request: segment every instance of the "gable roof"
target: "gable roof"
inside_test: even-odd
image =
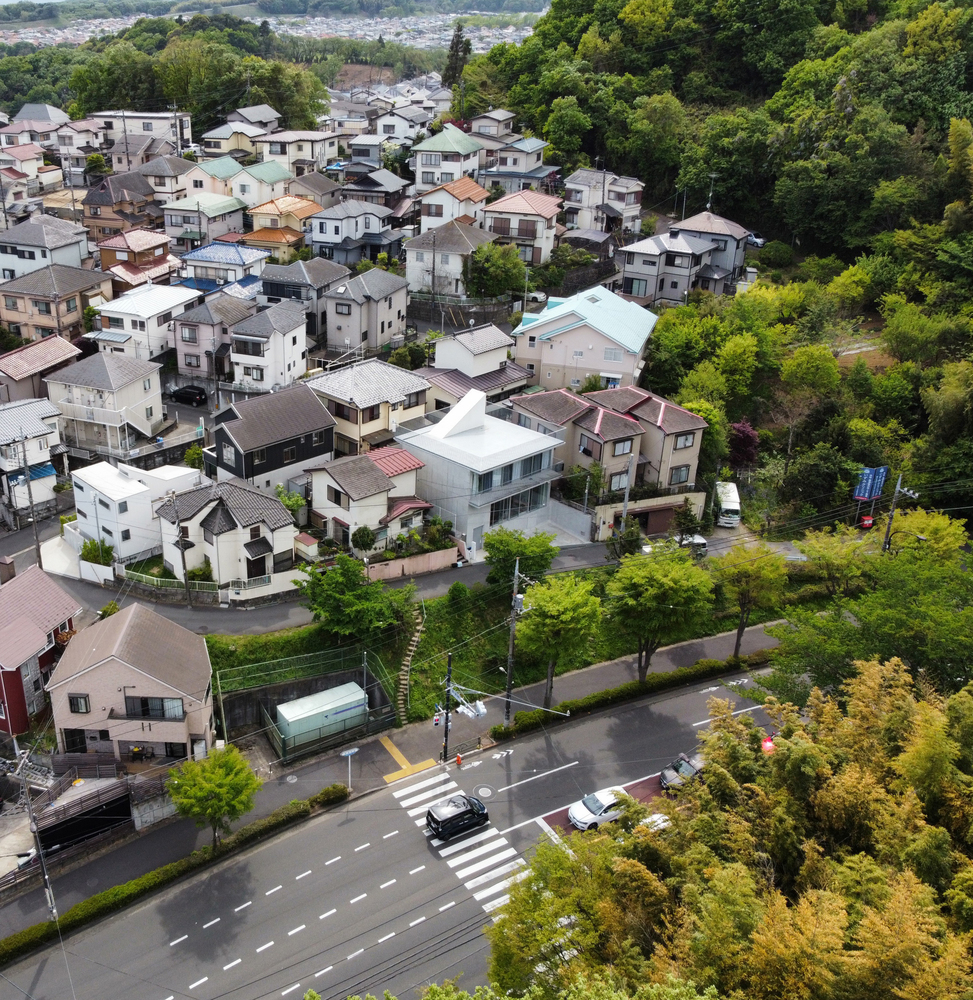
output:
[[[315,432],[335,425],[335,420],[319,397],[302,381],[277,392],[265,394],[233,404],[230,409],[237,419],[223,419],[216,427],[222,427],[241,451],[248,452],[279,442]]]
[[[341,186],[338,182],[318,172],[310,172],[292,180],[291,186],[297,185],[306,187],[317,195],[327,195],[340,188]]]
[[[251,304],[222,292],[209,298],[203,303],[188,311],[179,314],[179,322],[198,323],[214,325],[218,323],[230,325],[246,318],[252,313],[253,308]]]
[[[182,255],[182,260],[192,262],[221,263],[243,265],[251,264],[269,256],[269,251],[253,248],[240,244],[230,244],[219,242],[214,242],[199,247]]]
[[[169,498],[157,508],[157,514],[170,523],[176,523],[177,519],[182,522],[192,519],[211,503],[220,504],[238,526],[247,527],[262,523],[274,530],[294,525],[293,518],[277,497],[265,494],[241,479],[235,478],[222,482],[205,484],[177,494],[174,498]]]
[[[513,339],[492,323],[488,323],[457,334],[452,338],[460,344],[473,355],[479,355],[502,347],[509,348],[515,343]]]
[[[133,252],[137,252],[169,244],[169,238],[163,231],[146,229],[140,227],[119,233],[98,242],[96,246],[100,248],[128,250]]]
[[[304,330],[306,323],[305,311],[302,305],[292,300],[285,300],[274,304],[233,325],[231,332],[267,340],[276,333],[289,334],[299,327]]]
[[[195,166],[195,162],[176,155],[163,155],[151,159],[145,163],[133,168],[133,171],[140,173],[144,176],[179,177],[186,173]]]
[[[381,448],[371,450],[364,454],[387,476],[391,477],[424,467],[424,463],[403,448],[392,446],[386,446]]]
[[[455,219],[429,230],[409,240],[404,245],[405,250],[433,250],[439,252],[467,254],[477,249],[480,245],[495,241],[499,235],[464,223]]]
[[[382,191],[395,193],[409,186],[408,182],[382,167],[359,178],[355,181],[344,185],[345,190],[360,191]]]
[[[229,138],[235,133],[245,134],[249,139],[266,134],[266,129],[259,125],[254,124],[248,121],[231,121],[213,128],[202,135],[202,139],[222,139]]]
[[[667,233],[655,235],[625,246],[625,251],[629,253],[642,253],[657,255],[668,252],[678,252],[690,254],[701,254],[715,249],[715,243],[675,231]]]
[[[429,383],[413,373],[376,359],[370,359],[306,380],[312,389],[324,395],[350,403],[359,408],[366,408],[382,402],[402,402],[408,394],[428,390]]]
[[[61,412],[50,399],[26,399],[0,404],[0,444],[6,445],[19,440],[26,436],[31,438],[38,437],[51,433],[51,428],[45,423],[44,418],[57,417]]]
[[[263,162],[244,167],[243,172],[264,183],[271,184],[294,179],[293,175],[281,164],[274,160],[268,160]]]
[[[4,291],[52,298],[56,295],[67,295],[91,288],[101,283],[105,278],[104,273],[65,265],[53,264],[4,282],[2,286]]]
[[[486,206],[485,211],[490,212],[504,212],[539,215],[547,219],[556,217],[561,208],[561,199],[557,197],[543,194],[539,192],[527,190],[512,193],[504,196]]]
[[[234,109],[236,113],[241,116],[249,122],[261,122],[273,119],[280,119],[281,114],[266,103],[253,106],[248,106]]]
[[[146,361],[114,353],[98,353],[73,364],[44,379],[45,382],[79,386],[96,389],[113,391],[123,387],[138,379],[143,379],[155,373],[163,366],[159,363]]]
[[[136,170],[123,173],[106,176],[97,184],[89,188],[83,199],[83,204],[112,205],[122,201],[131,200],[132,195],[139,196],[141,200],[153,200],[155,192],[150,182]]]
[[[260,276],[263,281],[297,282],[307,284],[316,288],[332,283],[350,275],[350,269],[327,258],[317,257],[307,261],[295,261],[287,265],[273,264],[266,264]]]
[[[227,180],[233,177],[244,169],[238,161],[231,156],[226,155],[210,160],[198,162],[193,165],[208,175],[223,180]]]
[[[34,246],[50,249],[54,249],[76,243],[82,243],[86,252],[87,229],[83,226],[54,216],[40,215],[26,220],[10,228],[5,235],[4,242],[27,246]]]
[[[703,418],[662,397],[640,388],[633,386],[621,388],[602,390],[586,394],[588,398],[599,405],[627,414],[658,427],[666,434],[681,433],[706,429],[709,425]]]
[[[423,152],[447,152],[468,155],[479,152],[483,147],[480,142],[448,122],[438,134],[431,136],[412,147],[414,151]]]
[[[302,219],[316,214],[321,211],[321,206],[308,199],[290,195],[284,195],[263,203],[250,210],[250,215],[266,214],[282,216],[287,215],[292,215]]]
[[[82,612],[78,602],[63,590],[39,567],[32,565],[0,587],[0,667],[9,670],[16,669],[24,662],[47,645],[47,634],[65,621]]]
[[[509,402],[534,415],[557,425],[564,425],[582,414],[592,406],[586,399],[562,388],[562,389],[531,393],[513,397]]]
[[[332,298],[350,299],[360,304],[369,299],[375,301],[389,296],[409,286],[406,279],[380,268],[373,268],[324,293],[325,297]]]
[[[210,683],[212,669],[205,639],[138,603],[133,603],[114,614],[89,626],[71,639],[48,684],[46,690],[52,690],[110,657],[114,657],[192,699],[202,702]]]
[[[0,356],[0,373],[14,380],[22,379],[63,363],[71,358],[81,354],[80,350],[65,338],[55,336],[32,342],[17,348]]]
[[[43,157],[44,151],[41,147],[33,143],[29,143],[12,146],[5,146],[0,149],[0,156],[9,156],[19,161],[31,159],[38,159]]]
[[[320,209],[315,215],[327,220],[332,220],[359,217],[369,214],[373,215],[383,220],[392,214],[392,210],[382,205],[372,204],[354,200],[346,200]]]
[[[201,212],[209,217],[232,213],[247,208],[246,203],[239,198],[202,191],[189,196],[169,202],[164,207],[167,212]]]
[[[747,237],[751,231],[733,221],[707,211],[704,211],[687,219],[677,222],[671,222],[669,228],[671,233],[683,231],[729,236],[739,240]]]
[[[368,454],[345,456],[319,467],[323,471],[327,472],[347,495],[353,500],[357,500],[390,490],[393,484],[388,476],[369,458]]]
[[[586,412],[575,418],[574,423],[604,441],[609,441],[629,438],[642,433],[642,426],[637,420],[626,415],[614,412],[610,409],[595,405],[589,408]]]

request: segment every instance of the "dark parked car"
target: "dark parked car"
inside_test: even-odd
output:
[[[689,782],[699,778],[704,766],[703,758],[699,756],[691,758],[685,754],[681,754],[660,772],[660,782],[663,792],[668,792],[679,789]]]
[[[207,396],[206,392],[201,386],[189,385],[173,389],[170,394],[171,398],[174,402],[190,404],[194,407],[201,405],[205,405],[207,401]]]
[[[436,837],[446,840],[470,829],[485,825],[489,820],[488,812],[483,802],[473,796],[459,793],[435,803],[428,810],[426,816],[426,824]]]

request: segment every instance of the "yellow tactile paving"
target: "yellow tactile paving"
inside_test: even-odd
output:
[[[384,780],[389,783],[435,766],[437,762],[431,759],[415,764],[410,764],[407,759],[388,737],[381,737],[380,742],[393,758],[396,763],[400,765],[400,769],[384,776]]]

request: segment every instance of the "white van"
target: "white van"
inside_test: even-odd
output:
[[[736,484],[729,482],[717,482],[716,491],[720,506],[720,511],[716,524],[721,527],[736,528],[740,522],[741,516],[741,507],[739,495]]]

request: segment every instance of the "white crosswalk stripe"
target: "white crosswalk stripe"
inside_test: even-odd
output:
[[[429,843],[447,863],[467,890],[476,890],[472,895],[487,914],[497,910],[508,901],[510,887],[528,875],[524,860],[518,856],[518,851],[492,826],[452,842],[434,838],[426,825],[425,815],[429,807],[459,787],[448,772],[432,777],[428,777],[397,790],[393,794],[398,803],[430,839]]]

